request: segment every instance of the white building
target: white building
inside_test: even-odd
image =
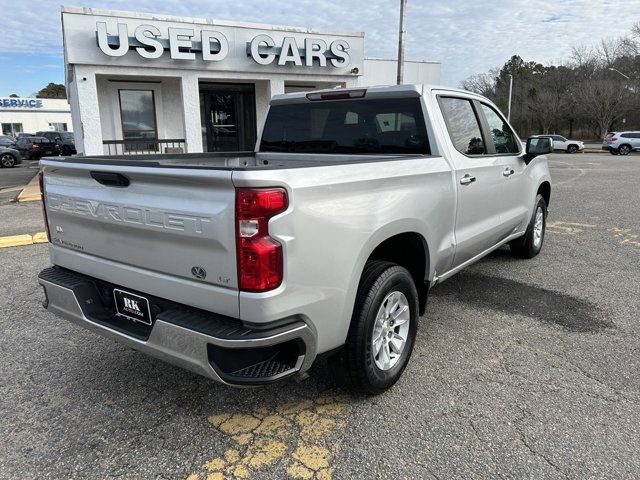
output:
[[[66,99],[13,98],[7,97],[0,97],[0,120],[2,135],[9,135],[16,136],[20,133],[35,133],[39,131],[71,131],[71,114],[69,104]]]
[[[396,61],[364,58],[364,32],[314,30],[310,29],[82,8],[62,7],[62,19],[67,86],[78,152],[90,155],[143,152],[190,152],[253,150],[257,134],[272,95],[287,92],[325,88],[393,84],[396,79]],[[440,62],[406,62],[405,83],[440,83]]]

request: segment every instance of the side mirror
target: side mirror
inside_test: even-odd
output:
[[[547,137],[528,137],[526,145],[526,153],[524,156],[524,160],[527,165],[537,156],[552,153],[553,149],[551,138]]]

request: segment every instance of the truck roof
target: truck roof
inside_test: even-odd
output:
[[[286,103],[296,103],[308,100],[306,95],[310,93],[323,95],[322,94],[351,91],[366,91],[366,98],[374,97],[383,98],[421,96],[424,91],[441,90],[457,93],[463,93],[468,95],[481,96],[475,93],[461,89],[454,88],[431,84],[405,84],[401,85],[382,85],[344,88],[336,88],[316,90],[275,95],[271,100],[271,105]]]

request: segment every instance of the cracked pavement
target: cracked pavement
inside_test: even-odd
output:
[[[310,379],[247,390],[230,389],[148,357],[58,319],[41,308],[42,293],[36,282],[37,272],[50,264],[45,244],[0,250],[0,327],[0,379],[0,478],[234,478],[407,478],[640,478],[640,246],[640,192],[634,182],[640,172],[640,156],[614,157],[605,154],[551,155],[550,164],[554,183],[547,236],[542,254],[531,261],[516,260],[504,248],[432,290],[410,365],[395,389],[374,398],[341,397],[322,363],[313,367]],[[23,220],[11,211],[1,215],[0,229],[14,230]],[[328,399],[340,398],[340,411],[317,414]],[[288,404],[303,405],[296,411],[281,410]],[[26,212],[35,219],[36,205]]]

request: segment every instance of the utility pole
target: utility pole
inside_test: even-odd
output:
[[[400,0],[400,19],[399,28],[398,51],[397,78],[397,84],[399,85],[403,83],[404,69],[404,42],[406,30],[405,27],[406,5],[406,0]]]
[[[511,108],[512,100],[513,80],[513,75],[509,74],[510,79],[509,88],[508,107],[508,122],[510,122]]]

